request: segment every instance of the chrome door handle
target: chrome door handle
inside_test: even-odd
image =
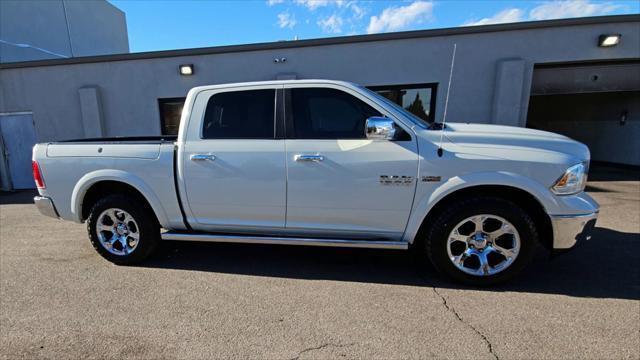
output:
[[[193,161],[200,161],[207,160],[212,161],[216,159],[216,156],[212,154],[192,154],[189,158]]]
[[[320,155],[305,155],[299,154],[294,156],[294,160],[296,161],[307,162],[319,162],[324,160],[324,156]]]

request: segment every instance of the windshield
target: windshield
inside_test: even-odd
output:
[[[425,120],[419,117],[405,109],[401,106],[392,101],[385,97],[363,86],[358,86],[368,94],[390,106],[413,122],[420,126],[424,128],[430,128],[431,124]]]

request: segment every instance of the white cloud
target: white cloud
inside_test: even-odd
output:
[[[358,4],[359,0],[290,0],[295,4],[299,6],[304,7],[309,11],[313,12],[320,8],[333,8],[334,10],[333,15],[328,17],[319,17],[317,20],[317,24],[322,28],[324,32],[331,33],[341,33],[344,25],[354,27],[354,22],[362,20],[367,11],[364,7]],[[276,2],[281,0],[272,0]]]
[[[293,16],[288,12],[284,12],[277,15],[278,19],[278,24],[280,28],[287,28],[292,29],[297,23],[294,16]]]
[[[406,6],[398,7],[389,7],[383,10],[379,16],[372,16],[366,31],[369,33],[374,33],[401,30],[413,24],[420,23],[431,18],[433,10],[433,3],[425,1],[418,0]]]
[[[352,11],[353,13],[353,18],[357,20],[362,19],[362,18],[365,14],[365,9],[359,6],[354,2],[353,2],[348,5]]]
[[[267,4],[268,6],[272,6],[278,4],[280,4],[284,2],[284,0],[267,0]]]
[[[342,32],[343,19],[339,15],[334,14],[329,17],[320,19],[317,23],[325,33],[338,33]]]
[[[332,5],[336,5],[340,7],[344,6],[347,2],[344,0],[295,0],[295,3],[299,5],[307,7],[309,10],[313,11],[317,9],[318,8],[327,6]]]
[[[540,20],[564,18],[594,16],[608,14],[621,7],[620,5],[616,5],[609,2],[601,3],[594,3],[588,0],[564,0],[560,1],[548,1],[541,4],[532,9],[529,14],[529,18],[532,20]]]
[[[607,2],[596,3],[589,0],[559,0],[557,1],[545,1],[534,7],[530,10],[527,17],[524,10],[517,8],[509,8],[501,11],[490,17],[484,18],[480,20],[472,20],[463,24],[463,26],[478,25],[515,22],[529,20],[542,20],[563,18],[582,17],[608,14],[622,7],[622,6]]]
[[[491,17],[485,18],[475,21],[470,21],[463,24],[465,26],[483,25],[501,23],[506,23],[522,21],[524,13],[521,9],[515,8],[509,8],[501,11]]]

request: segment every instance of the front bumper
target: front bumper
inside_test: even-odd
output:
[[[60,218],[51,198],[43,196],[34,196],[34,203],[37,208],[41,214],[51,217],[56,218]]]
[[[554,215],[550,216],[553,229],[553,246],[554,250],[563,250],[572,248],[578,241],[587,240],[589,239],[597,221],[598,211],[592,213],[577,215]]]

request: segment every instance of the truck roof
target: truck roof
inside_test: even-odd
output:
[[[275,85],[298,84],[312,83],[315,84],[329,84],[340,85],[348,87],[358,87],[359,85],[352,82],[343,81],[339,80],[317,79],[295,79],[293,80],[272,80],[262,81],[246,82],[230,83],[210,85],[205,85],[192,88],[191,91],[199,91],[223,88],[232,87],[250,86],[263,85]]]

